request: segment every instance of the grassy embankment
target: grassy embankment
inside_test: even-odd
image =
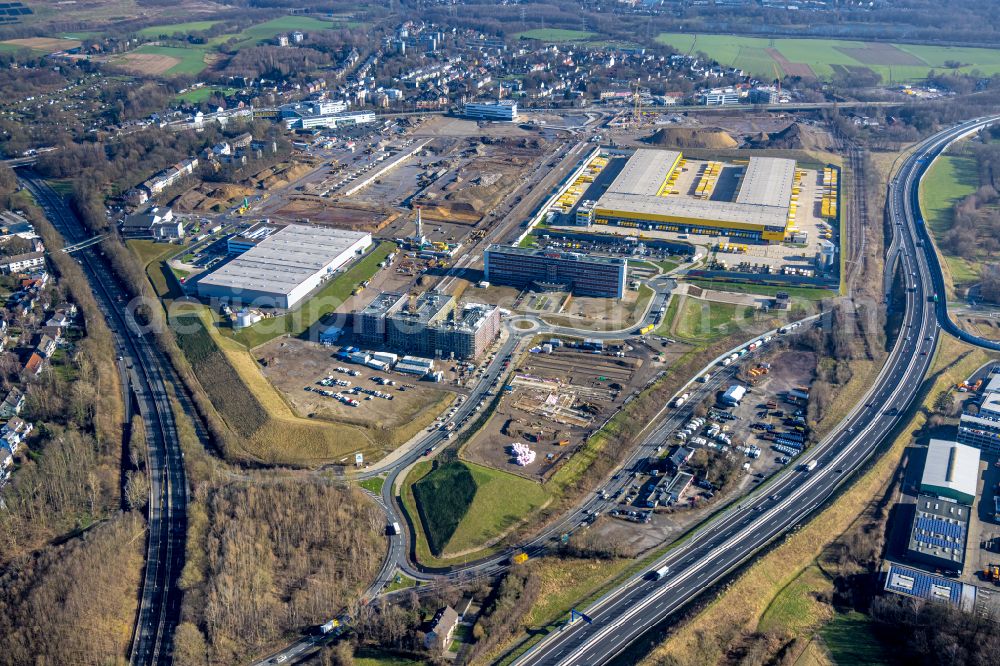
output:
[[[956,285],[968,285],[979,281],[982,267],[976,262],[942,251],[942,241],[952,225],[954,216],[953,206],[966,196],[975,192],[979,184],[978,172],[975,159],[971,157],[948,155],[943,155],[929,168],[920,185],[920,204],[929,230],[934,238],[945,274],[946,284],[951,297]]]
[[[968,347],[953,339],[944,337],[926,384],[925,399],[906,427],[902,428],[890,448],[837,499],[804,527],[749,567],[722,593],[646,658],[643,663],[649,665],[670,662],[680,665],[717,662],[735,642],[753,632],[776,631],[782,641],[788,642],[797,637],[805,639],[803,645],[831,620],[837,618],[823,635],[832,641],[827,647],[844,655],[856,646],[857,639],[845,640],[844,621],[857,624],[857,617],[835,616],[830,606],[817,600],[817,595],[828,595],[833,589],[832,576],[819,559],[825,548],[848,529],[860,515],[874,503],[892,480],[913,433],[923,427],[933,410],[933,402],[938,393],[966,377],[989,358],[985,352]]]

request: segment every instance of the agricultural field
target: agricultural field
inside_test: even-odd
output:
[[[12,39],[0,42],[0,50],[11,50],[30,49],[35,52],[47,54],[79,47],[82,43],[77,39],[70,39],[39,37],[30,38]]]
[[[213,20],[206,20],[204,21],[193,21],[163,25],[149,26],[138,31],[139,35],[149,38],[154,38],[166,35],[171,36],[179,33],[185,35],[206,30],[220,22]]]
[[[514,36],[520,39],[533,39],[548,42],[557,42],[580,41],[586,40],[597,35],[596,33],[577,30],[549,28],[539,28],[518,33]]]
[[[776,70],[786,76],[799,76],[829,79],[837,72],[845,73],[853,69],[869,69],[880,75],[884,83],[897,83],[924,79],[930,69],[945,69],[945,63],[960,63],[959,71],[965,73],[978,70],[987,76],[1000,73],[1000,49],[895,44],[827,39],[760,38],[743,36],[678,33],[662,33],[655,40],[659,43],[668,45],[683,53],[704,53],[723,65],[739,67],[759,77],[772,78]]]
[[[979,264],[941,251],[941,241],[952,225],[954,205],[967,196],[975,192],[979,184],[978,172],[975,159],[971,157],[948,155],[943,155],[934,162],[927,172],[920,185],[920,200],[926,223],[934,237],[951,279],[952,285],[965,284],[978,281],[980,276]]]
[[[204,70],[207,65],[206,58],[208,47],[201,45],[193,45],[186,47],[159,46],[146,44],[123,56],[115,58],[112,62],[124,68],[144,75],[155,76],[186,74],[197,74]]]

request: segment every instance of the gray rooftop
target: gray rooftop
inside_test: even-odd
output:
[[[494,244],[488,247],[486,252],[518,255],[523,256],[535,256],[572,261],[606,264],[618,266],[625,264],[627,260],[623,258],[600,256],[575,252],[558,252],[550,250],[534,248],[524,248],[513,246]]]
[[[454,304],[454,296],[434,291],[429,291],[423,293],[406,306],[390,315],[393,319],[402,319],[410,322],[429,323]]]
[[[380,292],[376,298],[360,311],[360,314],[371,315],[385,315],[400,299],[404,297],[404,294],[393,292]]]
[[[790,203],[795,171],[795,161],[790,159],[766,157],[751,157],[742,179],[736,201],[738,203],[783,208],[787,210]]]
[[[629,159],[619,174],[608,188],[607,193],[639,195],[655,197],[681,155],[679,151],[650,149],[638,149]]]
[[[300,225],[289,225],[265,239],[254,247],[204,278],[198,283],[207,285],[282,293],[287,293],[315,274],[321,271],[335,259],[369,234],[365,233],[329,228]]]
[[[916,503],[916,511],[912,525],[908,545],[908,550],[951,561],[961,569],[965,554],[965,545],[971,508],[947,500],[925,495],[918,495]]]

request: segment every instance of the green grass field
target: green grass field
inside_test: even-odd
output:
[[[672,299],[663,323],[678,321],[674,330],[676,337],[695,343],[709,343],[728,335],[743,321],[752,321],[754,314],[754,308],[726,303],[699,300],[688,298],[680,305],[680,299]]]
[[[850,664],[860,666],[882,666],[890,663],[889,656],[873,631],[871,619],[855,611],[844,614],[838,613],[833,620],[824,626],[820,633],[834,664]]]
[[[546,503],[549,499],[549,494],[542,485],[515,475],[471,463],[464,463],[471,472],[476,486],[476,492],[471,504],[447,544],[446,551],[456,553],[478,548],[493,538],[501,534]]]
[[[366,490],[377,495],[380,494],[385,481],[385,477],[377,476],[359,481],[359,485]]]
[[[169,36],[180,33],[185,35],[206,30],[220,21],[208,20],[206,21],[194,21],[172,24],[150,26],[139,30],[138,34],[144,37],[151,38],[159,37],[164,35]]]
[[[305,332],[325,314],[343,303],[360,283],[371,278],[378,270],[378,264],[397,247],[392,242],[381,242],[364,257],[358,261],[349,269],[332,280],[299,308],[279,317],[264,320],[234,333],[230,329],[226,329],[234,339],[249,348],[253,348],[279,336],[287,334],[298,336]]]
[[[323,30],[341,27],[339,24],[304,16],[284,16],[249,27],[236,34],[221,35],[209,40],[209,44],[214,45],[223,44],[233,37],[237,38],[237,48],[255,45],[266,41],[281,33],[285,33],[297,30],[305,32],[312,30]]]
[[[943,238],[952,225],[954,205],[963,198],[975,192],[979,184],[977,166],[974,158],[959,156],[944,155],[934,162],[921,182],[920,191],[920,201],[926,224],[934,236],[939,249]],[[941,253],[948,267],[953,283],[958,284],[968,283],[978,281],[980,274],[980,266],[961,258]]]
[[[988,76],[1000,73],[1000,49],[893,44],[829,39],[764,38],[723,35],[680,33],[661,33],[655,41],[670,46],[683,53],[702,52],[726,66],[737,66],[759,77],[773,78],[775,69],[788,76],[787,68],[782,66],[782,59],[794,65],[807,65],[818,78],[830,79],[837,68],[868,68],[879,74],[884,82],[903,82],[924,79],[930,69],[943,69],[946,61],[957,61],[963,65],[957,70],[966,73],[976,69]]]
[[[597,35],[596,33],[577,30],[549,28],[539,28],[518,33],[514,36],[520,39],[533,39],[548,42],[556,42],[579,41],[586,40]]]
[[[366,648],[362,648],[356,652],[353,661],[354,666],[418,666],[423,663],[409,659],[408,658]]]
[[[198,74],[206,68],[205,56],[210,47],[203,45],[192,45],[188,47],[177,47],[150,45],[146,44],[136,49],[131,53],[140,54],[147,54],[167,56],[179,59],[178,63],[163,73],[167,75],[184,74]]]
[[[432,552],[436,555],[440,555],[468,511],[477,492],[476,482],[469,467],[462,463],[456,461],[441,465],[413,484],[412,488],[422,526]]]
[[[209,99],[213,94],[217,92],[225,96],[235,92],[234,88],[222,86],[203,86],[203,87],[192,90],[175,96],[174,100],[182,101],[194,104],[200,103]]]

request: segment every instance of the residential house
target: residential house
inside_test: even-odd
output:
[[[45,360],[37,351],[32,353],[27,362],[25,363],[24,370],[28,375],[36,376],[41,373],[41,372],[44,367]]]
[[[11,418],[17,416],[23,408],[26,400],[24,394],[18,387],[12,387],[0,405],[0,418]]]
[[[50,359],[57,347],[56,342],[51,337],[43,334],[39,340],[38,344],[36,346],[35,351],[45,359]]]
[[[0,271],[6,274],[12,274],[45,266],[44,251],[35,251],[7,257],[0,259]]]
[[[15,416],[10,419],[0,430],[0,447],[4,447],[8,449],[11,454],[16,454],[19,449],[21,444],[33,430],[33,424]]]
[[[430,628],[426,635],[424,644],[426,649],[434,649],[443,652],[448,650],[459,621],[459,614],[450,606],[445,606],[437,611],[430,624]]]

